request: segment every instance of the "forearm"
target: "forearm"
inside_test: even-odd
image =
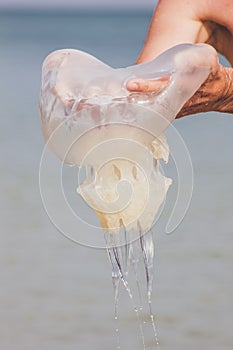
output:
[[[161,53],[173,46],[183,43],[195,43],[197,34],[200,30],[201,24],[197,19],[196,8],[198,8],[199,0],[192,1],[174,0],[160,0],[157,5],[153,14],[144,46],[138,58],[137,63],[140,63],[152,60]]]
[[[233,6],[233,1],[225,0],[163,0],[159,0],[152,17],[150,25],[144,46],[137,60],[137,63],[143,63],[151,60],[172,46],[183,43],[207,43],[215,47],[215,49],[226,57],[233,66],[233,24],[232,20]]]

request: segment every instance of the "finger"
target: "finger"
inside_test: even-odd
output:
[[[128,81],[126,85],[126,87],[129,91],[136,92],[155,92],[157,93],[163,90],[167,85],[169,81],[170,77],[168,76],[163,76],[165,77],[161,77],[154,79],[150,80],[142,79],[133,79]]]

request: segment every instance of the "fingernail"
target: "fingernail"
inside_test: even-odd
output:
[[[130,82],[127,84],[128,88],[129,88],[133,90],[139,89],[138,88],[138,84],[135,82]]]

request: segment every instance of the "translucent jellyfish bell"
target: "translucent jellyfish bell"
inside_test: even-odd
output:
[[[111,67],[85,52],[74,50],[62,50],[54,52],[47,57],[43,65],[41,95],[41,114],[43,133],[46,141],[51,150],[66,164],[86,167],[86,180],[78,187],[78,191],[89,205],[94,209],[98,216],[102,227],[108,231],[118,233],[122,225],[128,231],[135,231],[139,229],[144,232],[150,229],[161,204],[171,183],[171,179],[166,178],[159,170],[159,160],[168,161],[169,148],[163,132],[174,119],[176,115],[184,104],[194,93],[206,79],[210,71],[210,61],[215,59],[214,50],[208,45],[198,45],[184,44],[173,47],[151,62],[124,68],[115,69]],[[164,90],[159,93],[130,93],[126,88],[127,80],[134,78],[143,78],[152,79],[163,76],[170,76],[170,81]],[[208,64],[203,63],[208,56]]]

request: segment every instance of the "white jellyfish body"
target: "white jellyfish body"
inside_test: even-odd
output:
[[[94,209],[98,216],[102,227],[111,232],[119,232],[121,225],[128,231],[139,229],[144,232],[150,229],[161,204],[171,183],[171,179],[166,178],[159,170],[159,160],[168,161],[169,150],[167,142],[163,132],[174,119],[176,115],[184,104],[194,93],[206,79],[210,71],[212,63],[215,59],[215,52],[209,45],[200,45],[182,44],[170,49],[151,62],[124,68],[114,69],[89,54],[75,50],[62,50],[54,52],[47,57],[43,65],[40,107],[43,133],[46,141],[51,150],[64,162],[69,165],[86,166],[86,180],[78,187],[78,191],[89,205]],[[159,93],[130,93],[125,87],[128,80],[136,77],[151,79],[162,76],[170,76],[170,81],[164,90]]]

